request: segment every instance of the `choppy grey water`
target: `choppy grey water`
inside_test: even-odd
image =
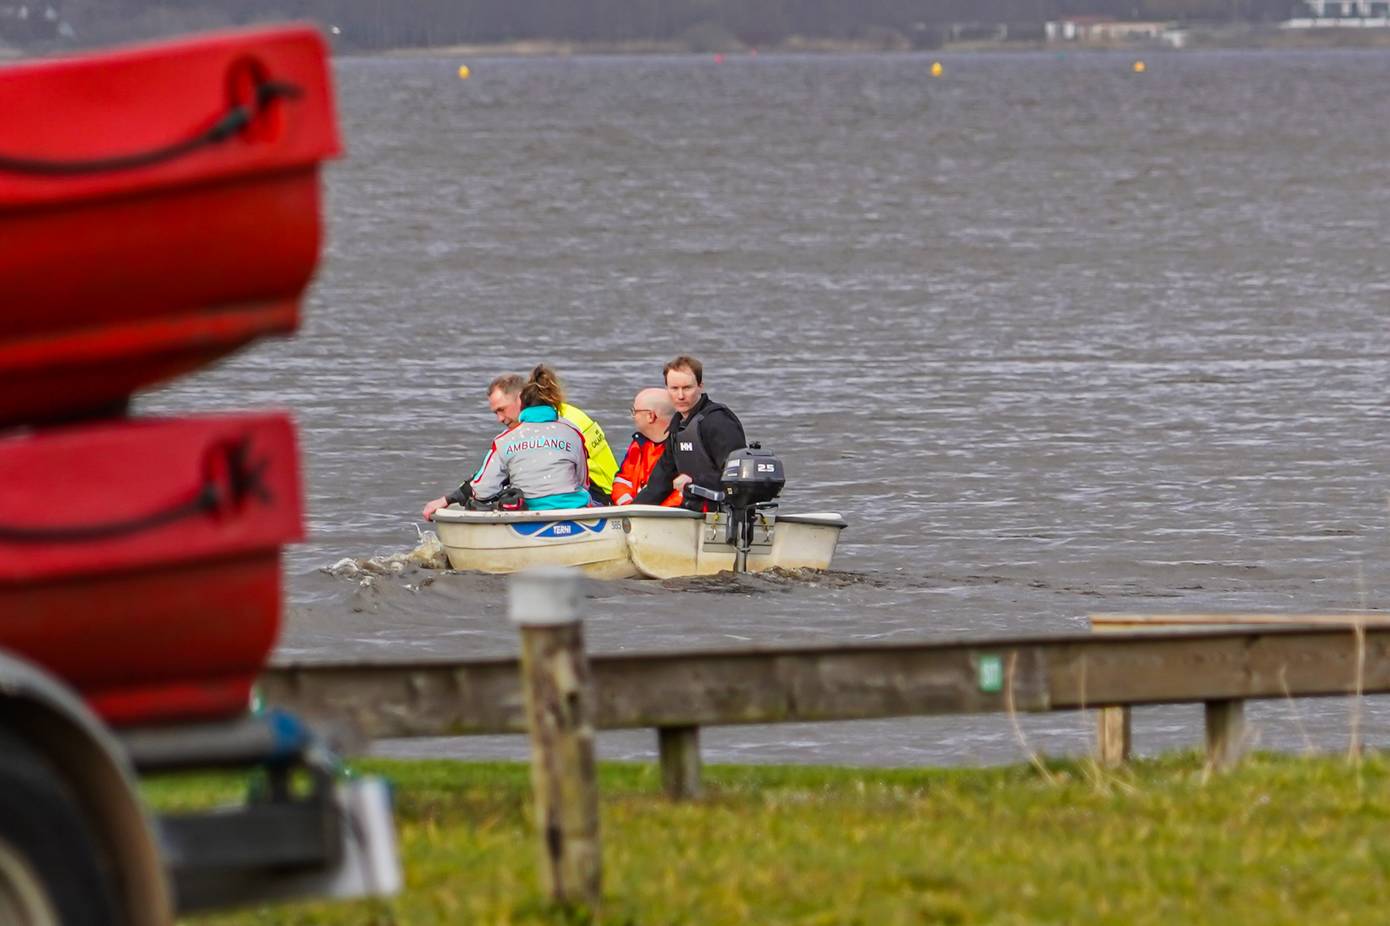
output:
[[[941,79],[922,56],[473,60],[471,80],[456,78],[457,59],[343,59],[335,67],[348,157],[326,170],[327,245],[303,331],[141,399],[143,413],[288,405],[300,424],[313,540],[288,554],[289,614],[279,653],[299,659],[465,657],[514,653],[501,578],[454,574],[417,590],[418,574],[366,588],[319,571],[335,560],[409,549],[422,503],[469,472],[495,430],[481,390],[493,374],[548,360],[621,449],[631,393],[658,380],[662,360],[684,350],[705,360],[709,393],[736,408],[751,434],[783,455],[791,479],[783,510],[841,510],[850,521],[833,576],[805,584],[768,580],[594,584],[588,603],[590,648],[607,651],[1083,631],[1092,611],[1329,610],[1384,607],[1390,598],[1386,391],[1390,368],[1385,247],[1390,54],[1192,52],[1152,56],[1142,76],[1119,54],[945,56]],[[707,759],[895,764],[1016,761],[1020,747],[1002,716],[715,730],[705,734]],[[1345,745],[1348,704],[1342,700],[1262,706],[1251,713],[1259,746],[1301,748],[1300,722],[1321,749]],[[1197,744],[1199,709],[1138,711],[1135,736],[1141,752]],[[1030,745],[1055,754],[1088,750],[1090,723],[1078,715],[1025,717]],[[382,747],[399,755],[522,755],[516,739],[403,741]],[[603,757],[651,755],[653,737],[635,733],[602,738]],[[1387,741],[1390,712],[1374,704],[1365,722],[1371,743]]]

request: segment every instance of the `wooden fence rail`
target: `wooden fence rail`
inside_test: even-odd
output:
[[[699,792],[698,728],[705,726],[805,722],[1008,711],[1031,712],[1172,703],[1205,703],[1212,760],[1221,766],[1235,760],[1243,700],[1390,692],[1390,626],[1377,622],[1346,626],[1247,626],[1030,638],[954,641],[913,644],[810,647],[591,656],[589,664],[594,690],[592,721],[598,729],[655,728],[660,732],[664,782],[674,796]],[[519,665],[516,659],[378,664],[281,664],[268,669],[259,682],[265,703],[289,708],[311,719],[345,721],[368,738],[517,733],[528,731]]]
[[[1176,614],[1092,614],[1089,619],[1093,632],[1154,632],[1170,634],[1177,630],[1201,629],[1334,627],[1355,637],[1370,628],[1390,628],[1390,616],[1382,613],[1351,612],[1332,614],[1208,613]],[[1214,766],[1224,769],[1238,760],[1244,736],[1244,701],[1236,699],[1206,701],[1206,736],[1209,759]],[[1131,749],[1131,708],[1126,705],[1102,707],[1097,713],[1097,757],[1104,765],[1119,765],[1129,760]]]

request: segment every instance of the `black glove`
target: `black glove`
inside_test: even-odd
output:
[[[456,489],[445,496],[446,504],[457,504],[466,507],[469,501],[474,497],[471,482],[465,481]]]

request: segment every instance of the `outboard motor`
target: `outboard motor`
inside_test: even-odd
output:
[[[692,496],[715,502],[729,513],[729,542],[735,546],[735,572],[745,572],[748,552],[752,544],[755,520],[759,509],[771,507],[785,485],[785,476],[782,461],[769,450],[763,450],[759,442],[751,442],[748,447],[734,451],[728,456],[721,474],[720,482],[722,491],[714,492],[692,484],[686,491]]]
[[[748,447],[732,452],[727,459],[721,477],[721,487],[725,495],[725,503],[736,511],[751,509],[762,503],[769,503],[779,495],[786,482],[782,461],[769,450],[763,450],[759,442],[752,442]]]

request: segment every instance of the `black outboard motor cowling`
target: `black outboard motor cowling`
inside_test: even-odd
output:
[[[769,450],[762,449],[759,443],[755,442],[746,447],[732,452],[726,460],[720,480],[726,504],[736,509],[752,507],[760,503],[770,502],[779,495],[785,484],[785,476],[782,461]]]
[[[731,452],[726,461],[720,479],[722,492],[709,494],[721,496],[718,501],[729,513],[730,540],[735,546],[735,572],[746,571],[747,557],[752,541],[758,509],[774,507],[773,502],[786,483],[782,461],[769,450],[762,449],[759,443],[754,442],[747,447]]]

